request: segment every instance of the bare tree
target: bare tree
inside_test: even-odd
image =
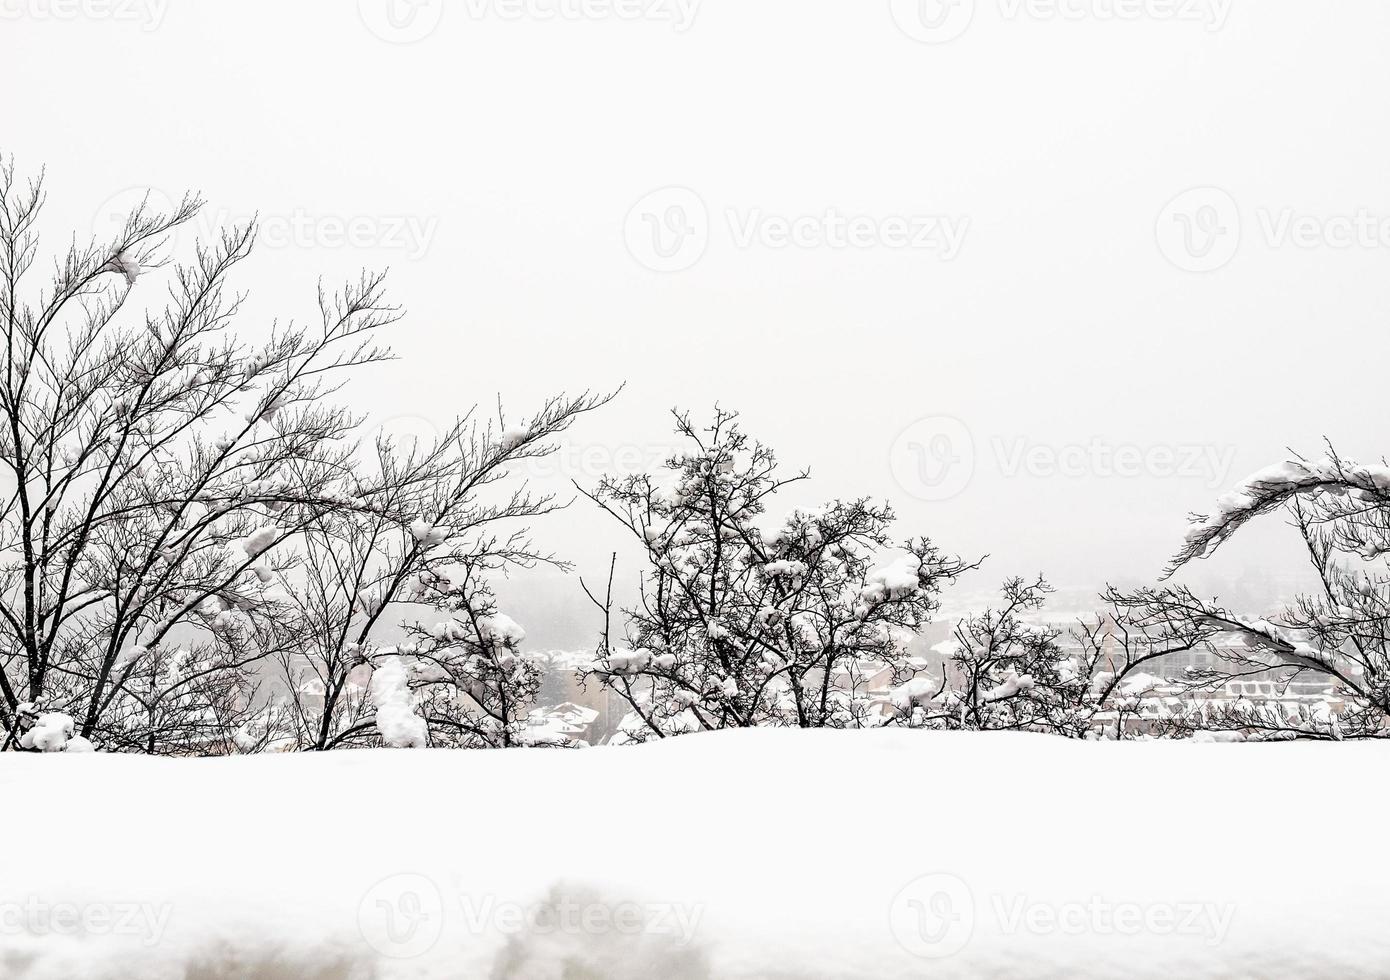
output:
[[[41,714],[75,718],[74,732],[115,748],[154,752],[250,750],[288,739],[325,749],[358,723],[362,699],[344,692],[352,662],[371,659],[371,629],[410,582],[427,585],[414,599],[488,615],[484,572],[546,559],[522,535],[493,535],[494,524],[548,512],[554,502],[519,490],[499,502],[482,499],[509,464],[546,451],[544,441],[605,398],[554,399],[528,423],[509,430],[460,421],[435,447],[401,454],[386,439],[376,444],[377,467],[366,465],[358,445],[362,420],[332,401],[352,371],[390,357],[374,338],[400,316],[383,298],[383,277],[368,274],[333,295],[320,289],[317,320],[311,326],[275,323],[262,343],[250,343],[238,328],[243,297],[230,292],[229,278],[252,251],[255,227],[232,228],[181,264],[166,257],[173,232],[193,220],[200,202],[189,196],[168,215],[137,206],[113,241],[68,249],[46,287],[30,288],[39,245],[35,227],[45,197],[41,179],[23,183],[8,160],[0,168],[0,310],[7,354],[0,384],[0,473],[6,478],[0,508],[0,745],[10,748]],[[258,676],[268,662],[317,671],[326,696],[314,714],[299,700],[300,686],[271,699]]]
[[[457,420],[434,444],[401,446],[387,437],[376,440],[371,479],[357,489],[369,506],[326,513],[305,531],[302,581],[290,585],[299,641],[278,657],[288,684],[297,745],[318,750],[361,744],[404,744],[416,741],[415,723],[403,717],[400,738],[382,729],[369,687],[374,666],[391,660],[408,685],[431,744],[470,747],[506,747],[517,743],[539,684],[539,670],[518,652],[525,633],[497,609],[489,577],[536,565],[569,566],[534,545],[523,523],[565,506],[550,494],[533,494],[508,471],[554,451],[553,437],[612,396],[587,394],[551,398],[534,416],[509,426],[499,409],[495,423],[481,422],[471,414]]]
[[[1190,668],[1180,680],[1195,694],[1224,691],[1236,680],[1264,678],[1280,691],[1303,679],[1322,679],[1329,692],[1316,702],[1259,697],[1202,699],[1173,721],[1173,734],[1215,729],[1253,738],[1380,738],[1390,735],[1390,641],[1387,637],[1390,591],[1384,556],[1390,553],[1390,466],[1358,464],[1340,457],[1330,445],[1326,456],[1317,460],[1295,458],[1256,474],[1223,498],[1211,515],[1195,515],[1191,531],[1165,574],[1170,576],[1194,560],[1207,558],[1247,523],[1266,514],[1283,513],[1301,537],[1318,589],[1300,595],[1280,612],[1268,618],[1241,615],[1180,585],[1111,593],[1133,623],[1153,635],[1200,645],[1212,656],[1209,664]]]
[[[812,510],[794,510],[773,528],[759,525],[778,492],[807,474],[781,478],[772,449],[745,436],[734,413],[716,410],[712,423],[703,429],[678,412],[675,427],[691,448],[667,460],[664,473],[605,480],[589,497],[630,531],[644,548],[647,563],[637,604],[622,611],[626,621],[621,643],[612,636],[611,595],[590,597],[604,613],[605,626],[593,668],[585,674],[616,690],[633,710],[625,737],[640,740],[688,731],[760,725],[847,727],[872,723],[878,709],[859,682],[867,667],[902,678],[914,669],[905,646],[938,607],[937,593],[968,566],[944,555],[925,537],[904,542],[895,557],[889,558],[891,509],[866,500],[836,501]]]
[[[888,699],[890,724],[951,730],[1007,730],[1040,732],[1074,738],[1123,737],[1154,732],[1154,714],[1167,719],[1181,708],[1159,698],[1145,667],[1200,644],[1200,638],[1153,634],[1136,628],[1125,610],[1108,595],[1109,609],[1090,618],[1082,618],[1066,631],[1046,620],[1043,610],[1053,588],[1040,576],[1031,581],[1015,577],[1003,583],[1000,606],[963,618],[955,627],[948,657],[939,677],[926,670],[894,690]]]
[[[954,649],[938,684],[929,674],[918,675],[894,692],[891,701],[895,717],[914,727],[928,727],[1003,730],[1038,730],[1065,726],[1070,719],[1056,717],[1061,701],[1055,695],[1068,683],[1083,683],[1078,676],[1063,676],[1064,657],[1056,642],[1059,630],[1029,623],[1026,614],[1041,609],[1051,588],[1040,578],[1031,583],[1015,578],[1003,584],[1001,608],[964,618],[954,630]]]

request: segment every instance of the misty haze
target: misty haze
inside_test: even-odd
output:
[[[1381,389],[1363,375],[1385,361],[1390,202],[1383,106],[1390,12],[1377,5],[1276,0],[770,0],[356,0],[350,3],[0,0],[0,328],[0,906],[0,978],[508,978],[1367,977],[1386,975],[1389,858],[1359,823],[1383,813],[1390,716],[1390,466]]]

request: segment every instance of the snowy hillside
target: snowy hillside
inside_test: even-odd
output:
[[[1371,976],[1390,962],[1390,855],[1363,832],[1386,814],[1390,745],[1091,743],[1018,735],[760,730],[691,736],[642,747],[580,751],[364,751],[175,761],[101,754],[0,756],[0,830],[6,843],[0,886],[0,976],[21,980],[122,977],[517,978],[856,978],[1006,976]]]

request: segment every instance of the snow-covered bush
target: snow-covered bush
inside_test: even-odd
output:
[[[1172,679],[1194,695],[1169,724],[1169,734],[1181,735],[1199,731],[1230,732],[1242,737],[1338,739],[1390,736],[1390,578],[1385,561],[1390,552],[1390,465],[1359,465],[1330,451],[1317,460],[1293,459],[1254,474],[1221,499],[1212,514],[1198,516],[1166,574],[1172,576],[1194,560],[1209,558],[1235,533],[1257,517],[1279,513],[1299,532],[1318,589],[1298,596],[1272,617],[1245,615],[1198,596],[1183,585],[1110,592],[1109,597],[1136,628],[1167,643],[1205,650],[1208,661]],[[1277,692],[1305,679],[1320,679],[1328,691],[1320,699],[1295,701],[1270,697],[1208,699],[1200,696],[1246,678],[1266,678]]]
[[[668,460],[663,473],[604,480],[590,498],[633,533],[647,557],[641,596],[624,611],[626,633],[621,640],[606,628],[589,675],[615,690],[632,709],[624,740],[637,740],[689,731],[760,725],[842,727],[875,724],[881,708],[862,690],[863,671],[886,671],[905,680],[916,668],[907,652],[907,643],[938,607],[937,593],[966,567],[941,553],[926,537],[904,542],[896,550],[888,534],[893,512],[868,500],[836,501],[813,510],[794,509],[773,527],[764,520],[779,491],[806,476],[781,477],[772,450],[745,437],[732,413],[717,411],[709,428],[700,430],[686,415],[676,415],[677,429],[691,449]],[[609,603],[592,596],[610,621]]]
[[[375,338],[400,316],[385,300],[382,276],[365,274],[336,293],[320,291],[315,322],[276,325],[262,342],[240,329],[242,298],[230,281],[253,250],[255,226],[231,227],[181,261],[167,247],[201,205],[190,196],[166,215],[140,204],[112,241],[68,248],[48,283],[34,281],[43,187],[16,179],[12,165],[0,159],[0,311],[7,342],[0,401],[0,748],[20,747],[20,704],[71,717],[75,734],[110,749],[166,754],[214,753],[294,746],[316,748],[377,737],[363,675],[374,656],[374,628],[400,603],[490,612],[474,598],[485,571],[544,560],[518,532],[498,527],[551,510],[552,501],[505,490],[497,504],[480,496],[504,476],[504,464],[549,452],[545,440],[604,398],[553,399],[529,422],[480,424],[461,419],[434,446],[402,452],[383,436],[372,451],[361,446],[361,419],[333,399],[357,370],[390,357]]]
[[[542,674],[540,667],[520,650],[526,634],[520,625],[504,614],[496,612],[492,593],[482,586],[472,588],[461,586],[442,598],[441,606],[451,617],[428,629],[430,639],[419,642],[419,659],[425,674],[426,698],[424,708],[437,744],[467,748],[501,748],[526,744],[524,731],[527,715],[535,705]],[[417,635],[427,632],[417,627]]]
[[[200,203],[190,196],[167,215],[139,205],[112,242],[69,247],[46,286],[29,282],[39,245],[36,228],[44,194],[40,182],[20,183],[7,162],[0,169],[0,290],[16,299],[3,308],[8,368],[0,377],[0,470],[5,478],[0,516],[0,725],[13,733],[16,706],[26,700],[72,716],[78,733],[101,744],[159,752],[216,750],[253,709],[238,681],[273,652],[281,634],[267,582],[288,565],[284,547],[325,509],[345,506],[330,494],[348,456],[343,439],[355,423],[349,413],[324,401],[353,369],[385,357],[370,337],[397,317],[381,300],[381,278],[367,276],[334,296],[320,295],[320,324],[278,327],[266,341],[253,344],[234,334],[242,299],[227,289],[230,275],[252,253],[254,227],[232,228],[179,264],[164,249],[174,231],[194,218]],[[187,649],[199,669],[173,673],[165,668],[178,651]]]
[[[1064,699],[1057,695],[1063,683],[1063,654],[1055,642],[1059,634],[1055,629],[1029,624],[1025,614],[1041,609],[1050,588],[1040,579],[1030,584],[1015,578],[1004,585],[1001,608],[965,618],[956,627],[948,663],[935,690],[928,676],[918,676],[894,691],[890,699],[894,720],[917,727],[1042,730],[1065,726]]]
[[[536,548],[519,522],[544,515],[558,506],[552,497],[528,494],[522,485],[497,493],[508,479],[507,466],[553,452],[553,439],[578,417],[606,402],[607,396],[584,395],[550,399],[533,418],[507,426],[461,418],[431,443],[400,444],[382,435],[358,465],[352,494],[365,505],[325,512],[305,529],[303,573],[286,585],[296,641],[277,657],[284,678],[293,737],[299,747],[316,750],[394,742],[379,726],[380,712],[365,686],[365,677],[383,657],[401,657],[408,665],[417,713],[428,727],[429,745],[499,748],[515,744],[539,684],[539,670],[520,653],[524,631],[497,608],[488,577],[502,570],[561,563]]]
[[[1089,619],[1084,618],[1065,631],[1048,621],[1043,608],[1052,589],[1041,576],[1030,582],[1016,577],[1003,584],[999,607],[965,617],[956,625],[940,675],[924,672],[892,691],[888,699],[889,724],[941,729],[1034,731],[1074,738],[1121,738],[1155,733],[1154,715],[1165,718],[1182,710],[1156,696],[1155,684],[1143,682],[1143,668],[1158,659],[1192,649],[1192,644],[1150,635],[1133,628],[1123,609],[1115,605]]]

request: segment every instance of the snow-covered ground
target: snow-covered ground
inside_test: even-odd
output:
[[[96,754],[0,755],[0,977],[9,978],[548,978],[855,978],[1013,976],[1380,976],[1390,961],[1390,851],[1378,842],[1387,811],[1390,744],[1077,743],[1041,736],[910,732],[748,731],[683,737],[655,745],[582,751],[372,751],[172,761]]]

